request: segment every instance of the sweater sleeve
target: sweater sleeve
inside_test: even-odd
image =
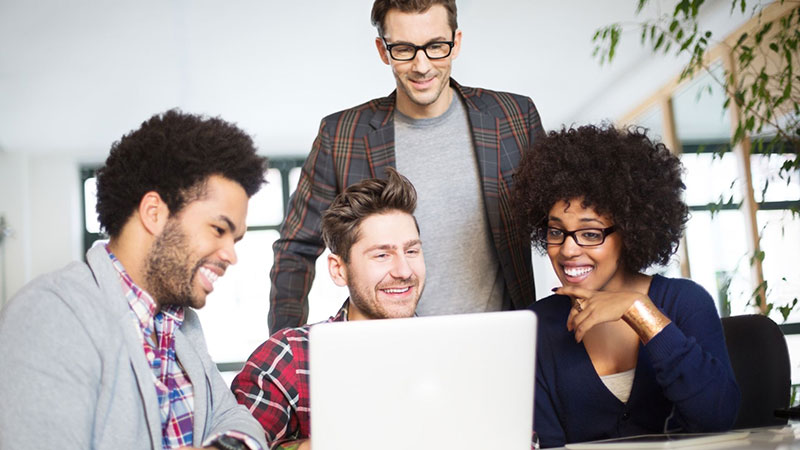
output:
[[[651,358],[656,374],[656,380],[662,388],[665,396],[675,405],[673,420],[686,432],[703,432],[729,430],[736,419],[740,401],[740,393],[730,364],[721,323],[709,294],[700,286],[690,282],[679,285],[676,292],[670,293],[676,297],[666,304],[673,305],[671,311],[664,311],[673,321],[650,341],[645,347]]]
[[[552,350],[553,346],[546,331],[547,324],[541,324],[538,332],[536,365],[534,423],[533,429],[542,448],[562,446],[566,444],[566,434],[563,426],[559,418],[558,411],[563,410],[559,397],[554,391],[556,376]],[[543,313],[539,311],[537,315]]]
[[[321,122],[318,135],[314,141],[311,151],[303,165],[297,187],[289,201],[287,215],[279,230],[280,236],[273,245],[274,261],[270,272],[271,284],[268,319],[269,328],[273,333],[286,327],[298,327],[306,323],[308,312],[308,297],[315,275],[315,262],[325,248],[321,235],[321,215],[330,205],[337,193],[331,141],[326,118]]]
[[[542,447],[558,447],[566,444],[566,440],[565,433],[556,413],[556,409],[557,396],[550,392],[547,384],[544,380],[539,368],[537,368],[535,395],[534,430]]]

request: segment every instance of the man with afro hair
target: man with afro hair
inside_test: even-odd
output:
[[[113,144],[107,161],[97,174],[98,218],[110,241],[97,244],[86,253],[86,262],[75,262],[62,269],[38,278],[22,289],[0,313],[0,399],[0,448],[116,448],[133,449],[213,447],[266,449],[263,431],[246,409],[237,403],[210,358],[195,309],[202,308],[215,282],[236,259],[234,244],[244,236],[248,200],[262,185],[268,161],[258,155],[250,137],[235,126],[217,118],[206,118],[173,110],[154,116]]]

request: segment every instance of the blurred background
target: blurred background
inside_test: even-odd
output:
[[[0,0],[0,306],[30,280],[80,258],[99,234],[94,211],[94,170],[103,163],[111,144],[152,115],[176,107],[188,112],[219,116],[238,125],[252,135],[261,152],[272,160],[266,188],[250,201],[249,232],[237,248],[240,261],[221,281],[201,315],[212,355],[224,367],[234,367],[268,336],[267,319],[271,248],[303,160],[308,153],[322,116],[390,93],[395,88],[391,70],[378,59],[368,0],[343,0],[288,2],[245,0],[36,1]],[[452,76],[462,84],[529,95],[536,103],[546,130],[601,121],[642,125],[682,156],[686,168],[687,202],[693,208],[686,239],[671,265],[653,271],[692,278],[713,294],[722,315],[764,311],[784,326],[792,345],[800,315],[792,310],[786,317],[754,304],[752,293],[768,281],[767,299],[778,308],[800,296],[800,219],[791,212],[800,206],[800,183],[774,178],[786,156],[718,152],[729,144],[735,125],[724,107],[725,94],[710,78],[728,68],[724,56],[709,62],[712,72],[677,81],[688,56],[655,54],[640,44],[640,29],[633,26],[623,36],[613,64],[600,65],[592,53],[594,31],[611,23],[634,24],[648,15],[672,14],[675,1],[654,1],[636,17],[637,0],[493,0],[458,0],[458,22],[463,33],[462,50],[453,67]],[[746,27],[753,11],[731,11],[731,1],[712,0],[705,3],[698,21],[713,34],[710,50]],[[347,295],[319,271],[311,296],[310,323],[333,315]],[[543,297],[558,283],[546,259],[535,254],[537,297]],[[756,267],[749,263],[756,243],[765,255]],[[723,198],[728,206],[713,208]]]

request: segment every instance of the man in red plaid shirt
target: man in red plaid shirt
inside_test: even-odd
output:
[[[413,214],[416,207],[416,192],[408,180],[389,167],[387,179],[367,179],[351,186],[337,196],[322,218],[322,236],[331,253],[327,261],[330,275],[337,285],[348,287],[350,295],[337,314],[327,322],[409,317],[413,315],[424,286],[425,266],[418,226]],[[246,406],[264,428],[271,449],[310,449],[309,369],[308,364],[308,334],[310,325],[297,328],[289,328],[278,331],[252,353],[245,366],[233,381],[232,388],[238,401]]]

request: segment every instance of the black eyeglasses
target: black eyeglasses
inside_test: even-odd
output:
[[[587,228],[569,231],[553,227],[548,227],[541,239],[548,245],[559,245],[563,244],[568,236],[572,237],[576,244],[582,247],[595,247],[603,244],[606,237],[616,231],[616,225],[606,228]]]
[[[433,60],[446,58],[450,55],[454,44],[454,40],[448,41],[433,41],[421,46],[405,43],[389,44],[382,35],[381,38],[392,59],[399,61],[409,61],[414,59],[418,51],[422,50],[429,59]]]

